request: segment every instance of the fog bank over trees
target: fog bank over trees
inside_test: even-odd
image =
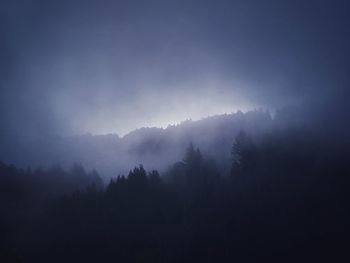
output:
[[[217,149],[225,151],[229,159],[221,168],[209,155],[201,151],[203,145],[190,143],[184,148],[181,157],[162,171],[141,165],[130,167],[128,172],[116,175],[104,183],[96,171],[86,171],[82,165],[75,164],[68,170],[56,165],[48,169],[21,169],[0,162],[0,204],[2,215],[0,219],[0,262],[73,262],[77,261],[92,262],[100,261],[157,262],[218,262],[255,262],[259,260],[309,262],[313,260],[341,260],[348,258],[349,222],[350,153],[349,148],[341,138],[318,136],[306,129],[289,129],[266,130],[264,134],[239,130],[231,142],[221,143]],[[265,113],[250,113],[254,116],[266,117]]]
[[[127,173],[131,167],[143,164],[151,169],[158,169],[163,172],[173,163],[180,159],[184,153],[184,149],[191,143],[200,147],[203,153],[214,160],[224,173],[228,174],[227,166],[230,161],[230,148],[232,142],[239,131],[244,130],[259,140],[273,131],[290,132],[300,129],[309,130],[315,130],[313,124],[294,110],[285,110],[277,111],[272,117],[270,112],[263,110],[250,111],[243,113],[239,111],[235,113],[215,116],[196,121],[187,120],[178,125],[169,126],[165,129],[159,128],[142,128],[131,132],[122,138],[115,134],[105,135],[92,135],[88,134],[79,136],[59,137],[44,137],[38,140],[8,141],[0,153],[1,160],[7,163],[12,163],[24,168],[28,166],[37,167],[49,167],[55,164],[68,168],[74,163],[79,163],[89,169],[97,169],[105,179],[123,173]],[[313,131],[321,134],[326,131]]]

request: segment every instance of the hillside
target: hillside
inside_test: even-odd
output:
[[[71,166],[75,162],[80,163],[89,169],[96,168],[103,177],[109,177],[128,172],[130,168],[141,163],[150,169],[156,168],[163,172],[169,165],[181,159],[187,146],[191,143],[200,148],[204,155],[215,160],[217,164],[224,172],[230,159],[230,150],[237,131],[244,130],[253,135],[261,135],[273,128],[273,121],[269,113],[264,111],[252,111],[245,113],[240,112],[213,116],[197,121],[186,120],[178,125],[170,125],[166,128],[141,128],[133,131],[122,137],[115,134],[103,135],[93,135],[89,134],[76,136],[50,138],[42,141],[33,141],[18,145],[13,157],[17,157],[19,152],[21,157],[6,161],[24,167],[29,166],[50,166],[54,164],[60,164],[65,167]],[[17,162],[12,161],[17,159]]]

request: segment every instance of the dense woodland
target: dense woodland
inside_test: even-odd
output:
[[[275,263],[350,263],[350,0],[50,0],[0,0],[0,263]]]
[[[271,132],[257,138],[242,130],[231,144],[231,162],[228,175],[211,159],[202,154],[199,145],[190,145],[184,151],[184,158],[161,174],[156,170],[148,171],[141,165],[132,169],[128,174],[116,176],[104,183],[96,171],[87,172],[81,165],[76,164],[68,171],[57,165],[49,169],[22,169],[0,163],[0,254],[1,262],[226,262],[258,262],[265,259],[287,262],[305,261],[312,262],[327,259],[337,262],[348,257],[349,233],[349,218],[350,157],[348,147],[339,140],[297,131],[286,134],[279,132]]]

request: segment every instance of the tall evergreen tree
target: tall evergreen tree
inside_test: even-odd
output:
[[[236,176],[234,175],[239,175],[241,174],[252,166],[255,159],[255,148],[252,140],[250,136],[244,131],[240,131],[236,137],[232,147],[231,154],[232,158],[231,175]]]

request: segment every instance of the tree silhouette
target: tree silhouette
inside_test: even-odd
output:
[[[203,158],[201,153],[198,148],[196,150],[194,147],[192,143],[191,143],[187,149],[186,152],[184,160],[185,168],[185,174],[188,186],[191,188],[196,188],[201,186],[204,180],[203,171]]]
[[[236,137],[232,147],[231,154],[232,158],[231,175],[236,176],[234,175],[239,175],[243,173],[253,166],[254,164],[255,159],[256,155],[256,149],[251,138],[246,132],[242,131],[240,131]]]
[[[147,172],[142,165],[132,169],[126,177],[122,175],[112,179],[106,188],[96,188],[100,179],[96,171],[89,172],[79,165],[68,171],[57,165],[49,169],[24,170],[0,162],[0,262],[47,262],[82,261],[86,262],[107,261],[134,262],[248,262],[255,262],[264,259],[271,259],[270,255],[277,253],[303,258],[308,254],[319,261],[328,252],[335,261],[342,256],[348,256],[349,220],[348,206],[350,198],[349,191],[349,149],[339,150],[341,146],[336,145],[338,152],[332,156],[333,142],[323,141],[315,143],[307,138],[289,135],[288,140],[275,134],[263,138],[255,145],[253,138],[241,131],[237,136],[232,148],[233,176],[239,173],[250,176],[236,177],[235,184],[229,184],[230,176],[220,176],[215,164],[191,144],[186,151],[183,161],[175,163],[169,171],[172,180],[168,180],[156,170]],[[297,261],[289,258],[285,261]],[[322,147],[322,151],[314,150]]]

